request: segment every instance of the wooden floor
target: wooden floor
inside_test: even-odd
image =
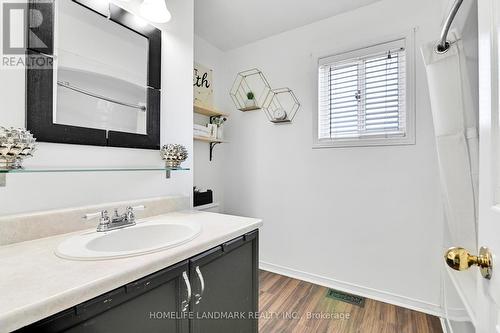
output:
[[[356,306],[326,297],[327,288],[265,271],[260,271],[260,295],[259,304],[260,308],[259,333],[280,333],[305,332],[324,333],[328,332],[345,333],[442,333],[440,322],[438,318],[418,312],[369,299],[366,299],[364,307]]]

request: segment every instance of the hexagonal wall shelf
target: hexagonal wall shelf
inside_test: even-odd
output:
[[[271,90],[266,100],[263,108],[269,120],[274,123],[289,123],[292,121],[300,107],[300,103],[295,95],[291,89],[287,88],[280,88]]]
[[[230,95],[236,107],[242,112],[257,110],[261,109],[267,99],[271,89],[270,85],[264,75],[260,70],[256,68],[238,73],[230,93]]]

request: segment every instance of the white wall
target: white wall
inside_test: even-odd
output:
[[[194,185],[202,190],[211,189],[214,191],[214,202],[219,204],[220,211],[223,209],[224,195],[224,179],[223,166],[225,162],[225,151],[228,144],[220,144],[215,147],[213,153],[213,160],[209,162],[209,144],[205,142],[194,141]],[[214,106],[222,112],[229,113],[230,109],[225,108],[224,102],[228,94],[223,88],[223,83],[226,81],[228,74],[225,69],[224,56],[223,52],[195,34],[194,61],[207,67],[213,70]],[[202,115],[195,114],[194,119],[195,123],[203,125],[209,123],[209,118]],[[231,116],[223,126],[226,128],[231,125]]]
[[[172,172],[172,179],[166,179],[164,172],[151,172],[67,173],[7,175],[7,187],[0,189],[0,216],[23,212],[137,199],[174,194],[191,195],[193,180],[192,171]],[[187,146],[191,157],[183,166],[192,167],[192,90],[193,38],[193,0],[169,0],[168,5],[173,17],[169,23],[157,27],[162,28],[162,90],[161,143],[179,143]],[[71,166],[75,167],[90,166],[162,166],[158,151],[40,143],[34,158],[26,161],[25,166],[42,166],[51,167]],[[24,70],[0,70],[0,126],[25,127],[24,105],[25,95]],[[137,12],[136,4],[126,6],[130,12]],[[124,5],[117,1],[120,6]]]
[[[223,68],[229,78],[215,91],[227,93],[237,72],[255,67],[262,69],[273,87],[291,87],[303,105],[292,124],[277,126],[270,123],[262,112],[237,112],[226,94],[223,108],[233,110],[227,132],[230,143],[225,147],[224,172],[225,212],[260,217],[265,221],[261,234],[260,254],[263,267],[357,293],[429,312],[440,311],[440,269],[442,262],[442,216],[438,173],[433,130],[425,73],[420,55],[416,49],[416,145],[402,146],[323,149],[312,149],[313,110],[317,94],[314,88],[315,70],[312,54],[333,54],[382,42],[397,36],[405,36],[412,28],[417,27],[416,45],[438,38],[442,9],[441,3],[435,1],[385,0],[369,6],[271,37],[225,53]]]

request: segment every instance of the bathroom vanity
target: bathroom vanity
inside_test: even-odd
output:
[[[256,314],[258,306],[258,252],[258,231],[256,230],[231,240],[191,258],[123,286],[22,329],[18,332],[156,332],[191,332],[204,333],[257,332]],[[209,318],[234,318],[232,319],[210,320]],[[243,319],[236,317],[244,315]]]
[[[0,332],[138,332],[198,332],[208,333],[257,332],[258,290],[258,229],[262,224],[261,220],[211,213],[185,211],[171,213],[145,220],[144,224],[152,223],[159,218],[177,223],[198,223],[203,228],[197,237],[181,245],[158,252],[125,258],[106,260],[69,260],[58,257],[54,253],[58,245],[66,239],[83,232],[61,235],[0,247],[0,265],[10,268],[0,283],[0,292],[6,296],[0,304]]]

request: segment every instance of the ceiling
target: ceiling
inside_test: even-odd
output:
[[[195,0],[195,33],[207,41],[224,51],[230,50],[279,33],[367,5],[380,0]]]

